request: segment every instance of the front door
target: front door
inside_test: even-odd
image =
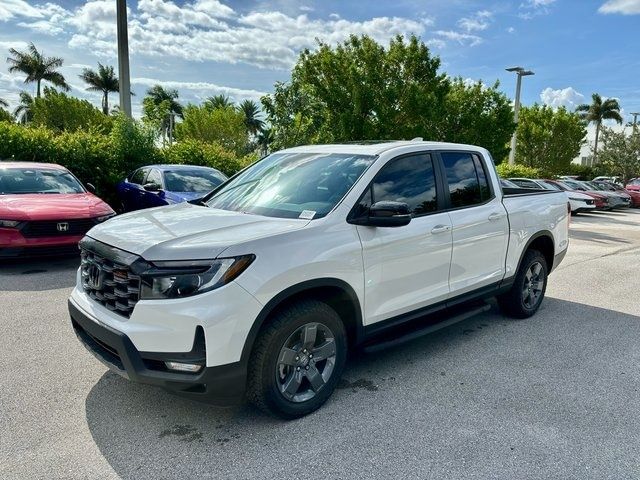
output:
[[[367,209],[372,203],[385,200],[408,203],[413,218],[408,225],[400,227],[384,227],[356,226],[363,248],[365,292],[365,325],[375,323],[445,300],[449,293],[448,279],[452,245],[451,222],[447,213],[439,211],[439,196],[443,193],[438,191],[432,155],[425,153],[415,153],[390,160],[378,173],[361,200],[361,208]]]

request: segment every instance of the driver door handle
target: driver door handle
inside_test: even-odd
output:
[[[503,218],[504,216],[504,214],[496,212],[492,213],[491,213],[488,218],[489,221],[494,222]]]
[[[444,233],[449,231],[451,230],[451,226],[449,225],[437,225],[432,228],[431,233],[434,234]]]

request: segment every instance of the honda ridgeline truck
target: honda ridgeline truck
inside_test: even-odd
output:
[[[73,327],[80,341],[113,371],[130,380],[154,385],[193,398],[226,405],[247,398],[265,411],[286,418],[300,417],[320,407],[335,390],[349,352],[357,348],[373,350],[427,333],[489,308],[484,300],[496,296],[504,313],[521,319],[535,314],[544,298],[548,276],[567,253],[570,209],[565,192],[502,189],[489,152],[476,146],[415,141],[374,144],[305,146],[275,152],[240,172],[195,204],[185,203],[124,214],[92,228],[81,242],[81,266],[68,304]]]

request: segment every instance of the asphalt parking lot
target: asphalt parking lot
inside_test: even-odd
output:
[[[78,259],[0,265],[0,478],[214,478],[223,479],[442,478],[513,479],[536,478],[589,479],[632,479],[640,476],[640,210],[581,216],[572,220],[570,251],[560,268],[553,274],[540,313],[526,321],[512,321],[492,311],[404,345],[375,354],[357,356],[349,365],[339,390],[320,411],[291,423],[272,419],[247,406],[219,409],[178,398],[151,387],[133,384],[111,373],[77,342],[68,320],[65,303],[74,282]]]

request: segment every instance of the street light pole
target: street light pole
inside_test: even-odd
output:
[[[637,119],[637,118],[640,114],[640,112],[632,112],[631,115],[633,115],[633,128],[632,132],[635,134],[636,133]]]
[[[506,71],[513,72],[517,73],[516,92],[514,107],[514,122],[517,126],[520,107],[520,101],[521,85],[522,77],[525,76],[534,75],[534,71],[526,70],[521,67],[511,67],[506,69]],[[516,142],[516,132],[514,131],[511,141],[511,146],[508,161],[509,165],[513,165],[515,160]]]
[[[118,55],[119,85],[119,89],[120,109],[127,117],[132,118],[131,105],[131,99],[130,76],[129,62],[128,39],[126,0],[116,0],[117,6],[117,33]]]

